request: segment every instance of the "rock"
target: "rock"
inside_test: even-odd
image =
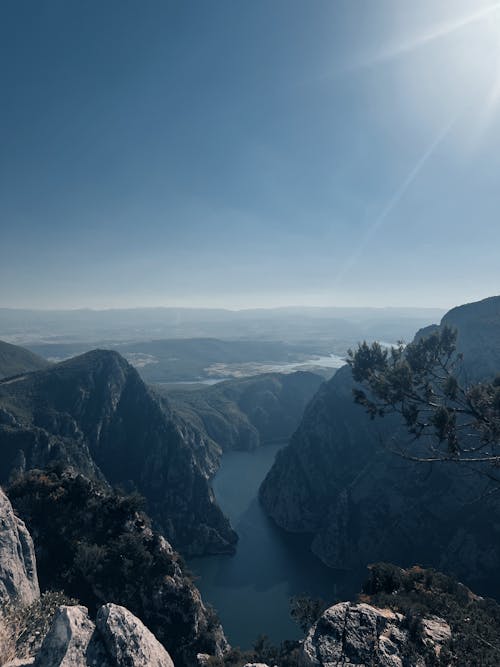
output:
[[[318,667],[347,664],[357,667],[403,667],[402,654],[408,638],[408,633],[402,626],[403,616],[386,609],[378,609],[369,605],[344,602],[335,605],[326,610],[309,632],[303,644],[301,652],[301,661],[304,667]]]
[[[14,601],[19,604],[23,605],[32,603],[40,594],[36,569],[36,563],[33,543],[24,523],[15,515],[10,502],[4,492],[0,488],[0,602]]]
[[[336,665],[349,665],[353,667],[402,667],[408,664],[408,655],[414,656],[411,664],[415,667],[426,667],[425,648],[433,648],[438,657],[443,644],[451,639],[450,626],[441,618],[434,616],[422,619],[418,637],[411,639],[405,617],[401,614],[385,608],[381,609],[368,604],[344,602],[335,605],[326,610],[309,632],[301,648],[300,660],[302,667],[332,667]]]
[[[35,667],[174,667],[174,663],[165,649],[139,619],[125,608],[114,604],[106,604],[98,610],[96,625],[89,619],[87,607],[79,606],[60,606],[35,660]]]
[[[51,626],[44,640],[35,662],[35,667],[88,667],[87,650],[95,628],[88,616],[88,609],[82,606],[61,606],[57,611]]]
[[[437,656],[439,656],[442,645],[451,639],[451,629],[448,623],[444,619],[434,616],[433,617],[421,619],[421,632],[423,641],[434,648]]]
[[[146,665],[150,667],[174,667],[172,660],[165,649],[155,637],[144,625],[141,621],[125,608],[114,604],[108,604],[101,607],[98,612],[96,623],[98,631],[112,661],[116,667],[142,667]]]

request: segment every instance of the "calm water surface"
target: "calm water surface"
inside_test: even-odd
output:
[[[309,541],[302,536],[288,534],[276,527],[262,510],[257,497],[259,486],[273,463],[276,453],[284,445],[266,445],[253,452],[230,452],[224,455],[220,469],[214,480],[213,485],[217,499],[239,536],[236,555],[231,556],[223,555],[194,559],[189,562],[190,569],[199,577],[197,584],[205,601],[216,608],[231,645],[250,648],[259,634],[267,634],[274,643],[301,637],[300,629],[289,617],[289,598],[304,592],[332,603],[335,599],[351,597],[359,590],[360,582],[359,577],[349,577],[324,566],[309,550]]]

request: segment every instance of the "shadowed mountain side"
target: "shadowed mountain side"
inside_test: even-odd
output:
[[[144,384],[136,371],[116,352],[96,350],[41,371],[0,383],[0,441],[3,453],[0,471],[3,480],[17,469],[37,467],[57,463],[73,467],[95,478],[105,478],[108,482],[137,490],[146,497],[150,511],[173,543],[187,554],[232,551],[236,537],[216,503],[207,479],[217,468],[220,451],[215,444],[172,412],[167,402],[156,397]]]
[[[28,350],[24,348],[1,341],[0,342],[0,379],[24,373],[47,368],[50,364],[48,361]]]
[[[270,516],[286,530],[313,534],[312,550],[324,561],[334,567],[352,568],[378,560],[389,560],[403,565],[418,561],[454,574],[473,585],[481,592],[500,594],[500,580],[497,567],[500,556],[500,499],[496,494],[482,496],[486,481],[466,467],[452,463],[430,466],[405,461],[390,451],[392,444],[406,441],[408,436],[395,419],[371,421],[362,408],[354,404],[352,393],[353,384],[350,369],[345,367],[322,386],[308,407],[300,425],[287,448],[281,452],[261,488],[260,497]],[[470,378],[484,372],[488,377],[500,368],[500,296],[455,309],[443,317],[443,323],[458,327],[458,349],[465,354],[464,371]]]
[[[304,409],[323,381],[321,376],[307,372],[296,372],[289,374],[265,374],[253,377],[228,381],[197,391],[183,391],[169,390],[166,394],[172,407],[189,422],[205,432],[225,450],[238,449],[251,450],[264,443],[287,440],[297,427]]]

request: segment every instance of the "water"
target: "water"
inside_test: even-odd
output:
[[[310,552],[307,538],[288,534],[278,528],[264,513],[257,499],[258,489],[282,444],[264,446],[253,452],[229,452],[224,455],[220,469],[214,480],[213,486],[218,501],[240,537],[235,556],[222,555],[193,559],[189,564],[191,570],[200,577],[196,582],[205,601],[216,608],[230,644],[250,649],[258,635],[266,633],[274,643],[302,637],[300,630],[289,615],[289,600],[291,596],[304,593],[332,602],[341,597],[350,597],[359,590],[359,581],[349,581],[346,575],[326,567]]]

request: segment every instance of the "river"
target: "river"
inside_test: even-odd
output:
[[[310,552],[307,539],[302,536],[287,534],[276,526],[263,511],[258,501],[258,489],[282,444],[264,446],[252,452],[229,452],[223,455],[221,466],[213,481],[214,492],[222,509],[230,519],[239,536],[236,554],[231,556],[223,555],[192,559],[188,566],[198,578],[196,582],[205,601],[216,608],[231,645],[249,649],[260,634],[266,634],[274,643],[301,637],[301,631],[289,615],[289,600],[291,596],[305,593],[332,602],[339,598],[352,597],[359,589],[359,581],[326,567]]]

